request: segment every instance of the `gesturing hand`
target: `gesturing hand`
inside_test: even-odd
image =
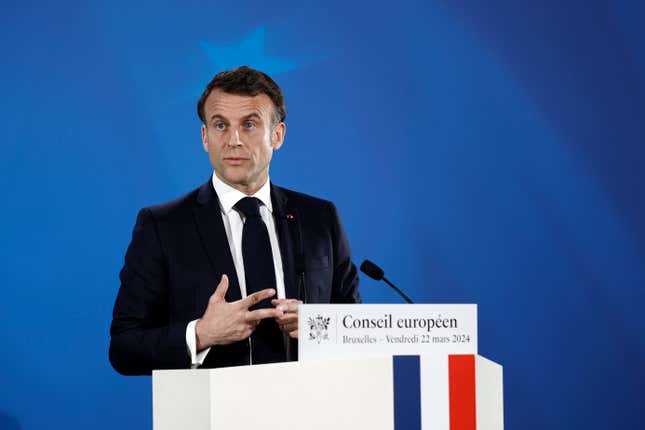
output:
[[[230,303],[226,302],[225,297],[229,284],[227,275],[223,275],[214,293],[210,298],[204,314],[197,322],[195,328],[197,343],[197,350],[200,351],[214,345],[225,345],[248,338],[262,319],[269,318],[279,318],[283,316],[283,312],[275,308],[263,308],[251,311],[250,307],[265,299],[272,297],[277,293],[274,289],[265,289],[252,294],[243,299]]]
[[[283,312],[283,315],[275,318],[281,330],[292,338],[298,338],[298,305],[303,303],[302,301],[294,299],[274,299],[270,302],[276,307],[276,309]]]

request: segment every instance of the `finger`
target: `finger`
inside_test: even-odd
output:
[[[271,303],[275,305],[291,303],[300,304],[304,303],[302,301],[297,299],[292,299],[285,298],[281,299],[275,299],[271,300]]]
[[[258,310],[249,311],[246,313],[245,320],[246,322],[257,321],[268,318],[280,318],[283,314],[279,310],[270,308],[256,309]]]
[[[248,308],[260,302],[261,301],[274,296],[277,292],[273,289],[265,289],[260,291],[259,291],[248,296],[240,301],[240,305],[241,304],[247,308]]]
[[[297,312],[299,304],[302,304],[302,301],[294,299],[274,299],[270,302],[276,307],[284,312]]]
[[[282,308],[283,312],[288,313],[296,313],[298,312],[298,308],[299,302],[294,300],[280,305],[279,304],[278,308]]]
[[[282,316],[277,318],[276,319],[279,324],[287,324],[295,321],[296,323],[298,320],[298,314],[296,313],[286,313]]]
[[[223,274],[221,278],[220,282],[216,288],[216,289],[212,296],[215,300],[221,302],[221,301],[225,301],[225,296],[228,289],[229,284],[227,275]]]
[[[296,339],[298,338],[298,330],[296,329],[288,333],[289,337]]]

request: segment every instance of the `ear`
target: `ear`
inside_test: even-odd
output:
[[[286,124],[283,122],[281,122],[275,126],[272,131],[271,141],[273,150],[278,150],[283,144],[286,133]]]
[[[207,129],[205,124],[202,124],[201,129],[201,135],[203,148],[205,152],[208,152],[208,138]]]

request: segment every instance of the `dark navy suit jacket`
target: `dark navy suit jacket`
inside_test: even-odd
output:
[[[203,315],[209,300],[224,273],[229,276],[229,287],[226,297],[227,301],[240,300],[241,293],[222,218],[217,195],[210,180],[199,188],[172,202],[143,209],[139,213],[120,276],[121,285],[114,305],[109,356],[114,369],[123,374],[149,374],[154,369],[189,368],[191,364],[185,338],[187,324]],[[283,264],[286,297],[304,299],[303,283],[308,303],[355,303],[360,301],[357,270],[350,258],[350,248],[335,206],[330,202],[278,187],[271,184],[271,197]],[[202,367],[219,367],[249,364],[249,346],[246,340],[228,345],[212,347]],[[297,343],[292,341],[290,346],[292,352]]]

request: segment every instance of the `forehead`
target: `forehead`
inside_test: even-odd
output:
[[[219,115],[229,119],[242,118],[254,113],[262,117],[270,118],[273,110],[273,103],[269,97],[265,94],[259,94],[255,96],[238,95],[224,92],[220,90],[213,90],[204,103],[204,110],[206,121],[215,115]]]

